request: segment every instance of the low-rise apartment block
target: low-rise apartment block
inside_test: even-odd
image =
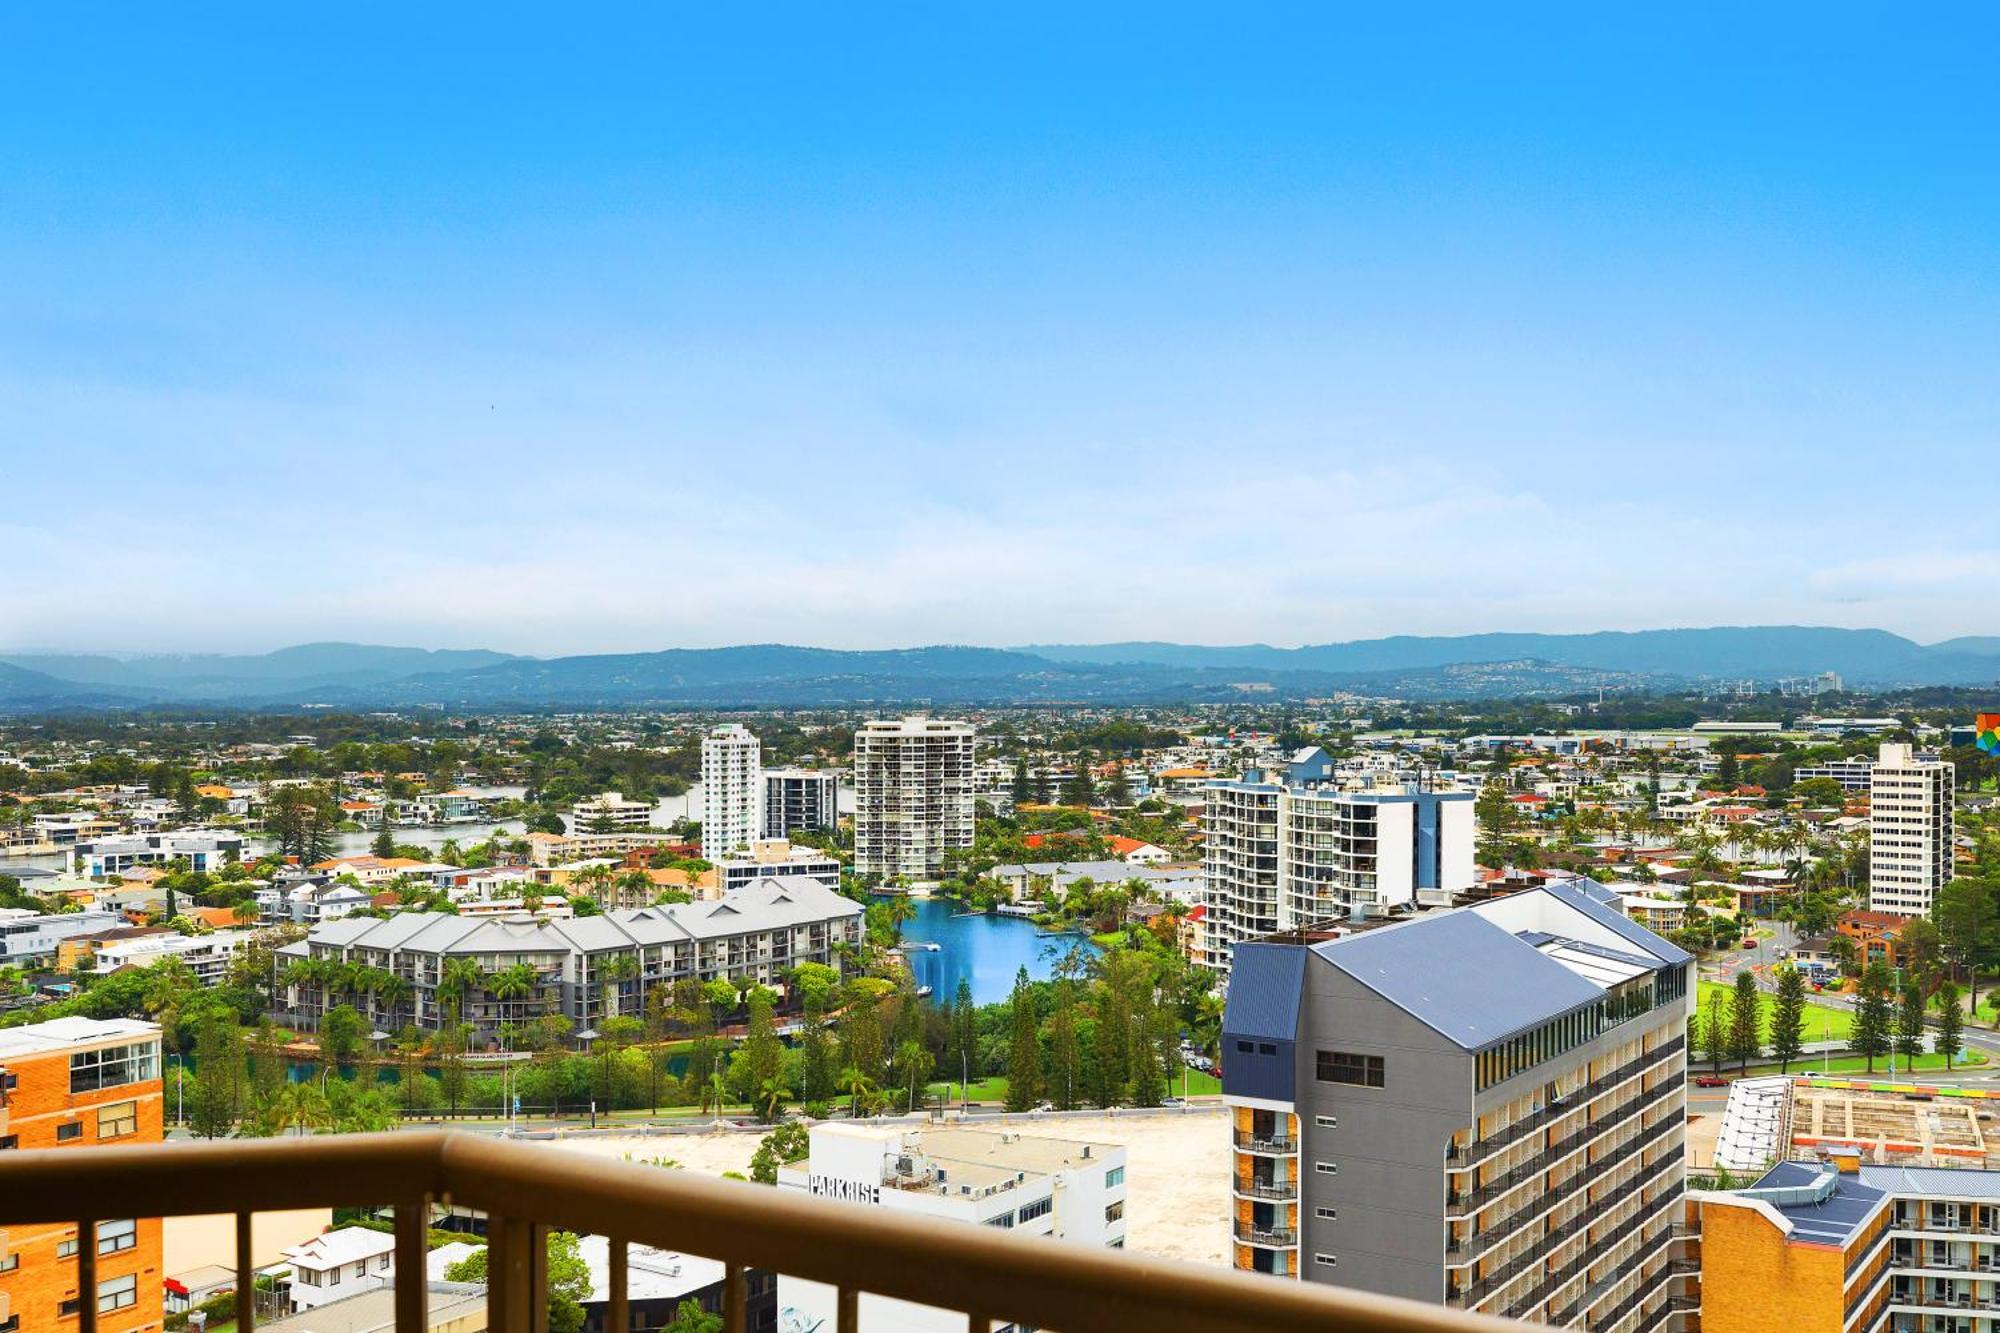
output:
[[[791,876],[802,876],[817,880],[829,888],[838,889],[842,865],[837,857],[814,848],[795,847],[784,837],[753,840],[748,855],[724,858],[713,861],[722,892],[726,893],[763,879]]]
[[[1694,1193],[1701,1252],[1699,1304],[1702,1333],[1983,1333],[2000,1319],[2000,1171],[1862,1164],[1857,1153],[1832,1163],[1780,1160],[1747,1189]]]
[[[408,993],[391,1003],[366,994],[359,999],[371,1021],[393,1032],[408,1024],[434,1030],[446,1022],[456,1002],[479,1043],[497,1042],[499,1026],[553,1014],[569,1017],[580,1031],[612,1015],[638,1015],[650,988],[687,979],[758,983],[783,993],[786,973],[804,961],[840,967],[846,950],[860,946],[864,907],[814,879],[794,876],[757,881],[713,901],[658,906],[569,919],[489,918],[407,911],[384,919],[352,917],[318,926],[305,939],[276,950],[285,1022],[314,1029],[327,1009],[347,999],[331,969],[355,963],[391,973],[408,983]],[[525,990],[494,989],[493,978],[519,965],[531,979]],[[470,963],[473,975],[459,995],[452,979],[457,961]]]
[[[1007,1131],[814,1124],[808,1159],[779,1169],[779,1188],[906,1213],[926,1221],[1000,1228],[1034,1243],[1035,1237],[1096,1247],[1123,1248],[1126,1236],[1126,1152],[1122,1146],[1040,1137]],[[965,1316],[863,1293],[858,1302],[859,1328],[870,1333],[959,1333],[966,1325]],[[780,1327],[832,1328],[836,1321],[837,1293],[832,1287],[781,1276],[777,1287]]]

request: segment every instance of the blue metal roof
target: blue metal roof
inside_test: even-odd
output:
[[[1603,990],[1519,937],[1471,911],[1451,911],[1361,933],[1314,946],[1312,951],[1465,1049],[1474,1050],[1602,998]]]
[[[1772,1205],[1792,1226],[1791,1239],[1801,1242],[1837,1246],[1844,1245],[1875,1213],[1889,1192],[1862,1178],[1842,1174],[1824,1202]],[[1807,1187],[1822,1176],[1822,1169],[1816,1163],[1788,1162],[1776,1163],[1751,1190]],[[1991,1173],[1967,1172],[1973,1176]]]
[[[1234,946],[1223,1025],[1225,1035],[1292,1041],[1296,1033],[1307,951],[1306,947],[1248,940]]]

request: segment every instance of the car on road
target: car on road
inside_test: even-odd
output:
[[[1694,1080],[1695,1086],[1702,1088],[1717,1088],[1727,1086],[1728,1079],[1716,1074],[1699,1075]]]

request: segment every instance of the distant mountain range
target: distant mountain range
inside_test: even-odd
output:
[[[260,655],[115,656],[0,653],[0,710],[14,713],[179,706],[514,709],[668,707],[956,706],[1047,702],[1130,703],[1312,697],[1338,691],[1420,698],[1509,697],[1578,692],[1600,685],[1671,687],[1718,679],[1772,680],[1834,671],[1854,686],[2000,685],[2000,638],[1962,638],[1927,646],[1883,631],[1800,627],[1728,627],[1562,635],[1501,633],[1450,637],[1403,636],[1284,649],[1261,645],[1220,647],[1154,642],[997,648],[942,646],[901,650],[849,651],[770,645],[546,658],[335,643],[309,644]]]

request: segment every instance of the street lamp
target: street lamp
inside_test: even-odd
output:
[[[601,1034],[594,1028],[587,1027],[581,1031],[575,1034],[577,1039],[585,1045],[587,1055],[591,1046],[597,1041]],[[590,1104],[590,1124],[593,1130],[596,1126],[596,1116],[597,1110],[596,1099],[593,1094]]]

